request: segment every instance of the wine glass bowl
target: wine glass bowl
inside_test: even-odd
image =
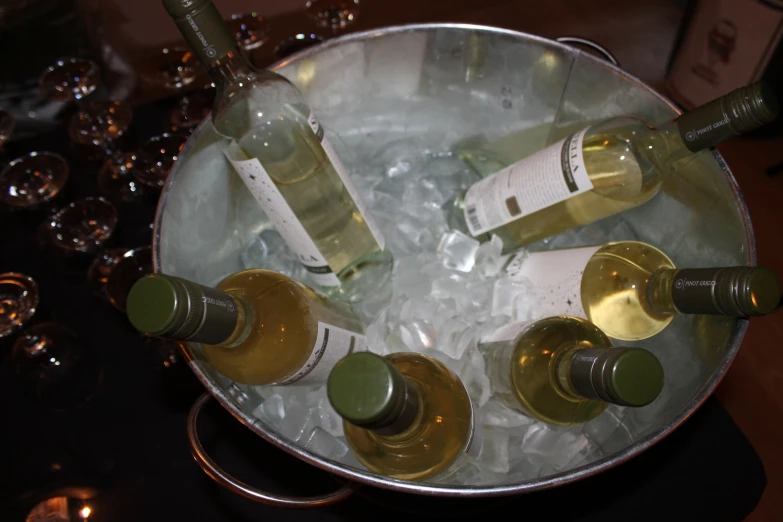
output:
[[[7,111],[0,109],[0,149],[2,149],[3,145],[9,140],[14,130],[15,126],[15,120]]]
[[[70,169],[64,158],[57,154],[50,152],[40,152],[36,151],[14,160],[0,173],[0,203],[15,209],[28,209],[35,208],[51,200],[58,195],[68,180]]]
[[[43,98],[51,101],[62,102],[78,101],[90,95],[98,86],[100,82],[100,69],[97,64],[89,60],[80,58],[64,58],[57,61],[46,69],[39,79],[39,93]]]
[[[113,268],[109,274],[106,283],[106,293],[111,304],[119,311],[125,312],[126,308],[126,300],[131,288],[138,280],[147,275],[153,273],[152,254],[152,250],[150,246],[132,249],[126,252]]]
[[[110,273],[128,251],[128,248],[115,248],[104,251],[97,256],[90,265],[87,272],[87,279],[88,285],[94,294],[106,297],[106,285]]]
[[[139,151],[137,160],[132,171],[135,178],[140,184],[157,189],[162,188],[171,169],[174,165],[187,138],[183,135],[174,133],[166,133],[150,138]]]
[[[324,41],[324,38],[314,33],[299,33],[284,40],[277,45],[273,52],[278,59],[282,59],[288,56],[313,45],[319,44]]]
[[[29,276],[15,272],[0,273],[0,338],[7,337],[22,328],[34,315],[39,302],[39,295],[37,283]]]
[[[169,123],[172,131],[187,130],[191,129],[199,125],[203,120],[209,116],[216,93],[214,84],[208,84],[207,86],[179,99],[175,107],[173,108],[169,118]]]
[[[270,25],[267,19],[255,12],[241,14],[234,14],[225,23],[234,34],[238,44],[243,50],[248,51],[261,47],[269,38],[270,29]]]
[[[108,158],[98,172],[97,185],[99,193],[104,197],[116,205],[137,201],[147,193],[141,184],[137,182],[132,173],[137,160],[137,154],[133,152],[121,153]]]
[[[164,48],[153,54],[144,60],[141,73],[143,79],[154,86],[163,87],[170,90],[179,90],[193,83],[200,73],[197,59],[190,49],[178,47]]]
[[[116,226],[118,218],[116,208],[103,197],[90,197],[70,203],[54,215],[49,226],[52,245],[64,252],[70,252],[89,253],[94,251],[107,241],[111,236]]]
[[[126,102],[115,100],[94,102],[87,105],[71,118],[69,125],[69,136],[74,143],[81,145],[101,146],[119,139],[129,127],[132,120],[132,110]]]
[[[93,396],[102,378],[102,368],[94,353],[81,343],[75,334],[63,325],[57,323],[45,322],[34,326],[22,332],[15,341],[12,350],[12,364],[17,374],[36,398],[56,410],[60,410],[81,405]]]
[[[332,36],[336,36],[349,25],[353,23],[358,16],[360,9],[360,5],[359,0],[309,0],[306,4],[306,15],[320,28],[330,30]]]

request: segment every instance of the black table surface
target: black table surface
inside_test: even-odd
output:
[[[57,260],[36,245],[34,220],[5,215],[0,218],[0,272],[19,271],[34,277],[40,286],[41,306],[35,322],[49,320],[67,325],[103,366],[103,380],[91,402],[70,411],[52,412],[26,393],[9,360],[9,342],[2,343],[3,355],[0,365],[0,520],[22,521],[34,504],[67,487],[86,487],[98,494],[89,501],[95,522],[186,520],[215,522],[265,520],[362,520],[381,512],[416,520],[439,517],[472,518],[513,513],[518,517],[545,516],[549,520],[580,521],[743,520],[757,504],[766,484],[763,466],[753,448],[716,399],[711,398],[669,437],[639,456],[611,470],[576,483],[539,492],[506,497],[478,499],[433,498],[392,492],[361,486],[348,500],[330,507],[302,510],[286,510],[253,503],[220,487],[203,473],[190,455],[185,426],[188,408],[204,390],[183,363],[165,367],[159,354],[132,329],[124,316],[86,288],[84,271],[62,269]],[[199,430],[209,452],[222,466],[243,481],[269,491],[297,496],[323,494],[341,486],[337,479],[265,443],[212,401],[203,412]],[[28,150],[53,150],[70,158],[72,168],[68,197],[94,196],[96,167],[76,158],[68,148],[64,128],[6,148],[3,161]],[[129,247],[148,244],[154,203],[121,210],[118,241]],[[129,146],[163,130],[165,104],[161,102],[137,109]]]

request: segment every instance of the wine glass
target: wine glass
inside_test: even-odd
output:
[[[118,153],[113,149],[117,140],[122,137],[129,127],[132,120],[132,112],[128,103],[116,100],[92,102],[86,105],[76,114],[71,119],[69,125],[69,137],[75,145],[85,146],[93,156],[97,150],[102,156],[106,156],[119,162],[124,160],[119,157],[115,157]]]
[[[93,253],[111,237],[117,223],[117,212],[114,206],[107,200],[101,197],[89,197],[71,203],[56,213],[49,224],[49,233],[52,244],[65,254],[76,253]]]
[[[151,55],[142,62],[141,75],[142,79],[153,86],[174,90],[179,90],[193,83],[200,71],[198,61],[190,49],[180,47],[162,48]]]
[[[38,82],[40,95],[47,100],[58,102],[65,102],[78,101],[90,95],[98,86],[100,82],[100,69],[97,64],[89,60],[81,58],[63,58],[48,67],[40,77]]]
[[[37,151],[11,161],[0,174],[0,203],[12,209],[33,209],[51,202],[60,192],[68,180],[70,169],[64,158],[57,154],[50,152],[41,152]]]
[[[172,111],[169,118],[170,129],[175,132],[182,130],[191,130],[200,124],[203,120],[209,116],[212,107],[216,92],[214,83],[211,83],[189,95],[181,97]]]
[[[135,152],[117,153],[108,158],[98,172],[97,184],[99,193],[114,204],[118,206],[123,204],[136,202],[146,195],[147,191],[144,186],[137,182],[133,175],[133,170],[138,158]]]
[[[55,496],[38,503],[28,514],[25,522],[87,522],[94,513],[91,505],[85,500],[68,496]]]
[[[306,4],[306,14],[318,27],[329,30],[332,37],[337,36],[339,32],[354,22],[360,11],[359,0],[308,0]]]
[[[226,22],[227,26],[234,34],[239,45],[243,50],[248,51],[261,47],[269,38],[270,29],[270,25],[267,19],[255,12],[243,14],[234,14]]]
[[[104,251],[97,255],[90,265],[87,271],[87,278],[88,286],[94,294],[107,298],[106,291],[106,285],[110,273],[128,251],[128,248],[113,248]]]
[[[152,250],[150,246],[137,248],[127,251],[113,268],[109,274],[106,283],[106,293],[111,304],[121,312],[125,312],[126,308],[126,300],[132,286],[140,279],[146,275],[153,273],[152,254]]]
[[[39,302],[39,295],[37,283],[29,276],[15,272],[0,273],[0,338],[7,337],[25,326],[34,315]]]
[[[7,111],[0,109],[0,150],[3,146],[8,140],[12,134],[15,127],[15,120]]]
[[[137,181],[143,185],[157,189],[161,189],[164,185],[170,171],[174,165],[186,140],[186,136],[174,133],[164,133],[164,134],[150,138],[138,152],[138,158],[132,170],[133,175]]]
[[[299,33],[282,41],[276,46],[273,52],[278,59],[282,59],[301,50],[324,41],[324,38],[314,33]]]
[[[22,332],[15,341],[12,350],[12,363],[17,375],[21,378],[28,391],[45,405],[55,410],[62,410],[80,406],[92,398],[102,379],[103,370],[98,358],[88,347],[81,343],[75,334],[62,324],[46,322],[34,326]]]

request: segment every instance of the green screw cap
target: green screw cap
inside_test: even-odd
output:
[[[187,314],[187,307],[177,306],[181,299],[177,288],[170,278],[154,274],[142,278],[134,284],[129,293],[127,300],[126,309],[129,320],[137,330],[154,336],[165,335],[170,332],[171,328],[182,322]]]
[[[609,351],[615,352],[602,372],[606,390],[616,404],[635,407],[640,407],[651,403],[660,395],[664,384],[664,371],[658,359],[649,351],[637,348],[616,348]]]
[[[419,401],[414,400],[416,393],[399,370],[385,359],[370,352],[361,352],[347,355],[335,365],[330,374],[327,384],[327,395],[334,409],[347,421],[354,425],[381,432],[383,428],[390,428],[389,434],[401,432],[410,425],[416,413],[415,408]]]

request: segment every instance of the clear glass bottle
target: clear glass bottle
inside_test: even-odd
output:
[[[713,146],[730,137],[753,130],[775,119],[779,105],[771,88],[762,81],[739,89],[684,114],[657,128],[639,119],[628,117],[616,117],[590,126],[515,163],[476,183],[451,203],[448,216],[451,226],[482,240],[488,239],[491,232],[501,237],[507,250],[619,213],[645,203],[658,193],[665,178],[676,168],[681,169],[699,151]]]
[[[530,281],[538,310],[545,315],[568,315],[588,319],[610,337],[626,341],[642,340],[657,334],[670,324],[676,314],[706,314],[742,317],[768,314],[775,310],[782,296],[776,274],[766,268],[745,266],[677,269],[669,257],[660,250],[646,243],[634,241],[622,241],[601,245],[531,253],[515,266],[513,277],[525,278]]]
[[[229,275],[215,289],[176,277],[160,274],[146,276],[134,284],[127,298],[127,315],[134,327],[145,334],[174,340],[200,343],[205,359],[219,372],[236,382],[251,385],[315,384],[325,382],[331,369],[339,359],[366,346],[363,327],[358,319],[346,305],[328,299],[302,284],[276,272],[260,269],[252,269]]]
[[[493,398],[536,419],[552,424],[565,426],[587,422],[598,416],[610,403],[640,408],[656,399],[663,389],[664,377],[662,366],[653,354],[640,348],[614,347],[606,335],[594,325],[582,319],[570,317],[552,317],[534,322],[513,324],[500,330],[479,348],[486,362],[486,370],[492,386]]]
[[[368,351],[347,356],[335,365],[328,379],[327,388],[328,397],[336,412],[342,416],[346,440],[360,462],[373,472],[403,480],[424,480],[448,470],[463,454],[477,456],[481,448],[480,432],[476,424],[470,398],[459,378],[438,361],[417,353],[398,353],[381,357]]]
[[[222,144],[224,153],[266,214],[315,281],[331,296],[353,302],[358,301],[387,282],[390,276],[392,261],[381,232],[369,214],[361,197],[300,91],[284,77],[271,71],[254,69],[238,49],[236,41],[210,0],[163,0],[164,5],[195,54],[208,69],[217,88],[212,114],[213,127],[225,138]]]

